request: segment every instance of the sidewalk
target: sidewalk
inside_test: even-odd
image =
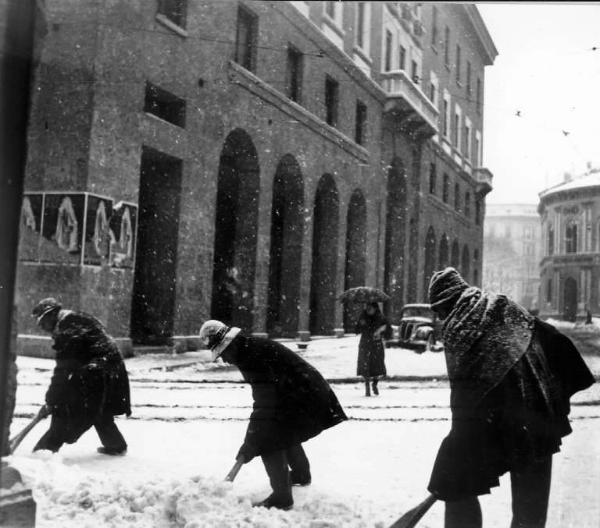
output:
[[[125,359],[131,379],[137,381],[186,381],[195,383],[208,382],[238,382],[243,380],[238,369],[221,361],[213,362],[207,350],[177,354],[149,354]],[[309,342],[304,350],[298,348],[299,341],[285,341],[283,344],[300,355],[320,371],[327,380],[337,383],[355,382],[360,379],[356,376],[356,365],[359,336],[348,336],[341,338],[321,338]],[[410,350],[399,348],[387,348],[386,354],[387,379],[394,381],[415,381],[448,380],[444,352],[426,352],[418,354]],[[19,368],[28,372],[41,372],[53,369],[54,360],[19,356],[17,361]],[[585,360],[597,379],[600,379],[600,356],[584,356]]]

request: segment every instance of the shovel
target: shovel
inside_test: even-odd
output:
[[[407,512],[392,524],[389,528],[414,528],[419,521],[437,500],[434,495],[430,495],[415,507]]]
[[[46,418],[49,414],[45,406],[42,406],[38,413],[26,427],[19,433],[9,440],[8,449],[9,447],[9,453],[12,454],[30,431],[41,421]]]
[[[243,465],[243,462],[240,460],[236,460],[235,464],[225,478],[225,481],[232,482],[233,482],[238,473]]]

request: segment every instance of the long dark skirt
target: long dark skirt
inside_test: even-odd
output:
[[[381,377],[386,375],[385,356],[385,348],[381,339],[374,339],[363,334],[360,339],[357,366],[357,375],[365,377]]]

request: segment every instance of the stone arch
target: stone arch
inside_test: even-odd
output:
[[[418,301],[418,277],[419,255],[419,228],[417,220],[414,217],[409,220],[409,253],[410,257],[408,260],[408,273],[407,302],[414,303]]]
[[[280,161],[276,170],[273,182],[269,271],[267,322],[267,331],[272,337],[293,337],[297,335],[299,320],[300,286],[304,217],[304,184],[300,167],[293,155],[287,154]]]
[[[215,225],[212,304],[211,302],[211,316],[228,324],[238,326],[246,330],[252,330],[253,318],[254,284],[255,279],[260,171],[257,152],[250,136],[243,129],[235,129],[227,137],[222,148],[219,165]]]
[[[338,240],[339,208],[339,199],[337,187],[334,178],[329,174],[324,174],[319,181],[316,192],[314,204],[313,228],[312,263],[310,300],[310,315],[309,328],[312,335],[328,335],[333,333],[335,322],[335,316]]]
[[[387,201],[386,206],[387,210],[385,240],[384,276],[384,288],[391,297],[391,301],[388,305],[388,315],[394,316],[399,314],[404,302],[404,254],[405,246],[407,185],[406,178],[406,172],[404,164],[399,158],[394,158],[389,168],[387,182]]]
[[[352,193],[347,212],[345,279],[344,289],[365,285],[366,275],[366,235],[367,213],[366,201],[362,192],[359,188]],[[358,317],[362,308],[359,304],[348,303],[344,305],[343,324],[346,332],[352,332]]]
[[[567,277],[564,282],[563,291],[563,316],[566,321],[576,321],[577,310],[578,288],[577,281],[571,277]]]
[[[441,237],[439,248],[439,269],[443,269],[449,265],[449,244],[448,239],[445,233]]]
[[[460,262],[460,253],[459,244],[457,239],[456,238],[452,245],[451,256],[451,266],[458,270]]]
[[[435,270],[436,262],[436,236],[433,227],[429,227],[425,240],[424,263],[424,300],[428,303],[428,292],[430,280]]]
[[[468,246],[465,244],[462,251],[461,268],[461,274],[465,280],[465,281],[470,282],[470,275],[471,269],[470,254]]]

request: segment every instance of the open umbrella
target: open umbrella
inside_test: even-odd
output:
[[[345,291],[339,296],[338,300],[343,303],[350,302],[359,303],[382,302],[389,301],[390,297],[383,291],[373,287],[365,286],[360,286],[352,288]]]

